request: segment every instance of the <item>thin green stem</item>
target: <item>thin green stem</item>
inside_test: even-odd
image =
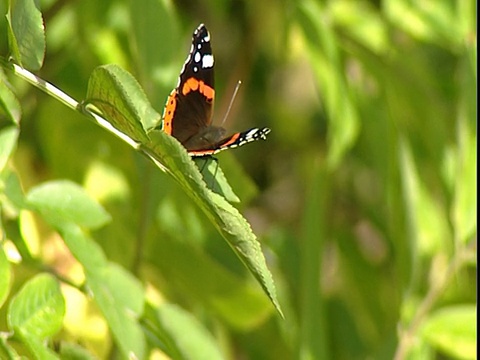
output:
[[[0,63],[6,68],[10,69],[14,74],[28,82],[42,91],[56,99],[71,109],[85,115],[90,119],[128,144],[136,150],[141,150],[139,143],[129,137],[112,126],[108,121],[87,105],[87,106],[71,97],[67,94],[50,83],[39,77],[29,71],[14,63],[5,61],[6,60],[0,58]]]
[[[400,332],[400,336],[399,343],[394,356],[394,360],[402,360],[407,357],[409,348],[411,347],[417,332],[425,318],[432,309],[436,302],[440,297],[447,286],[457,273],[460,268],[469,260],[471,251],[470,246],[466,246],[457,252],[452,259],[443,276],[443,279],[436,285],[431,287],[416,312],[408,327]]]

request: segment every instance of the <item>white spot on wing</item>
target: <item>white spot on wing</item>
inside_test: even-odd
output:
[[[202,59],[202,68],[209,68],[213,67],[214,63],[214,59],[213,55],[204,55]]]
[[[200,52],[196,52],[194,55],[194,60],[197,64],[198,63],[201,61],[201,56]]]

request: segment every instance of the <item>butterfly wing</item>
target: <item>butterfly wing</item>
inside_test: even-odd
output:
[[[178,139],[184,145],[191,137],[196,135],[204,128],[210,125],[212,116],[214,97],[214,58],[212,52],[209,32],[202,23],[193,33],[192,44],[190,52],[185,62],[179,78],[177,88],[173,90],[168,99],[164,110],[163,121],[163,127],[164,131]]]
[[[213,155],[225,150],[238,147],[254,141],[261,140],[266,140],[266,135],[272,131],[268,128],[253,128],[243,132],[236,133],[219,141],[209,149],[189,151],[189,155],[195,157],[199,157],[204,156]]]

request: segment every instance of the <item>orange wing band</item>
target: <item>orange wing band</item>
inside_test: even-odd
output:
[[[205,84],[202,80],[198,80],[192,77],[191,76],[184,84],[182,88],[182,93],[185,97],[190,91],[198,91],[202,94],[209,100],[213,100],[214,96],[214,89],[211,87]]]
[[[173,90],[170,94],[167,101],[166,105],[164,109],[163,118],[163,128],[162,126],[163,131],[169,135],[172,135],[172,120],[175,112],[176,106],[175,90]]]

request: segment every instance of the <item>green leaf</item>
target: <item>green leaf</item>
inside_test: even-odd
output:
[[[174,359],[190,359],[194,360],[199,359],[223,359],[224,357],[210,332],[193,316],[181,308],[175,305],[164,303],[157,310],[150,306],[147,308],[146,319],[146,324],[151,336],[167,355]]]
[[[143,287],[138,280],[118,265],[108,262],[100,246],[91,239],[75,224],[68,223],[60,227],[60,232],[70,250],[85,269],[87,286],[91,292],[93,298],[106,320],[123,354],[127,359],[132,352],[139,359],[143,358],[145,350],[144,338],[139,325],[137,319],[143,311],[145,293]]]
[[[43,341],[34,336],[32,336],[28,333],[21,329],[17,329],[16,334],[21,340],[25,344],[36,360],[56,360],[60,359],[53,351],[48,348]]]
[[[65,303],[58,281],[52,276],[48,274],[40,274],[27,282],[15,296],[10,303],[7,316],[8,325],[10,329],[21,332],[24,336],[42,340],[55,334],[61,329],[65,312]]]
[[[39,70],[42,65],[46,47],[43,20],[36,0],[15,0],[6,17],[10,28],[8,32],[10,49],[15,60],[24,67],[31,70]]]
[[[12,122],[18,125],[20,121],[21,113],[21,108],[19,102],[14,94],[7,85],[7,82],[3,73],[0,71],[0,115],[5,113],[6,118]]]
[[[65,223],[74,223],[87,228],[94,229],[102,226],[110,220],[109,214],[96,202],[89,197],[79,185],[69,181],[52,181],[38,186],[30,190],[27,195],[28,204],[35,210],[39,212],[44,218],[48,222],[54,227],[58,227]]]
[[[16,146],[19,132],[18,128],[11,126],[0,130],[0,173],[4,169]]]
[[[476,328],[476,305],[459,305],[457,306],[450,306],[439,310],[428,317],[422,328],[422,335],[432,346],[458,359],[476,359],[476,341],[477,337]]]
[[[197,165],[200,170],[204,180],[210,190],[224,197],[230,202],[239,204],[240,200],[234,192],[227,180],[222,170],[219,165],[217,160],[210,157],[203,157],[201,158],[194,158],[193,160]]]
[[[18,174],[10,170],[6,175],[4,182],[5,188],[4,192],[11,204],[19,210],[27,207],[25,198]]]
[[[282,314],[271,274],[267,267],[260,245],[252,231],[250,226],[237,209],[230,204],[221,196],[211,192],[203,181],[198,168],[194,163],[183,146],[177,140],[161,131],[155,130],[149,133],[150,141],[141,149],[154,159],[157,165],[162,168],[167,168],[172,175],[202,210],[210,220],[261,285],[279,313]]]
[[[3,247],[0,242],[0,300],[0,308],[1,308],[8,295],[10,290],[11,276],[11,271],[9,262],[5,254]]]
[[[144,295],[143,290],[138,282],[123,271],[111,264],[99,273],[87,273],[87,284],[91,291],[95,302],[104,316],[120,350],[125,358],[131,358],[132,354],[138,359],[143,359],[145,355],[145,340],[140,326],[137,320],[139,312],[143,307]]]
[[[0,357],[1,359],[12,360],[16,360],[20,359],[20,357],[14,348],[10,345],[9,345],[5,336],[0,336]]]
[[[96,68],[92,73],[89,80],[88,86],[86,103],[94,105],[116,129],[127,135],[134,140],[142,142],[146,142],[148,138],[146,133],[160,123],[161,116],[151,107],[143,90],[133,76],[121,68],[115,65],[104,65]]]

